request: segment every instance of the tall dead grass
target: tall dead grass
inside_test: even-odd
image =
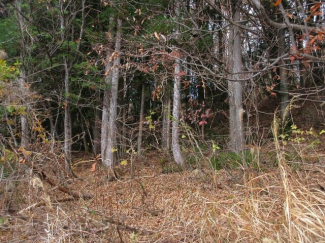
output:
[[[325,242],[325,192],[317,188],[313,185],[302,184],[300,180],[287,169],[283,171],[279,169],[278,171],[253,178],[244,185],[242,193],[235,193],[229,195],[229,199],[217,202],[206,202],[206,216],[203,220],[206,226],[201,234],[202,236],[202,242],[215,242],[216,238],[220,242]],[[284,183],[283,178],[277,175],[285,172],[287,179]]]
[[[274,145],[277,156],[278,166],[268,173],[261,173],[257,175],[253,173],[249,172],[246,180],[242,186],[242,190],[229,191],[228,199],[214,202],[205,202],[205,217],[201,220],[206,227],[202,228],[201,237],[201,242],[236,242],[261,242],[265,243],[282,242],[325,242],[325,194],[324,187],[318,183],[325,180],[325,175],[322,165],[315,164],[313,170],[307,171],[303,169],[294,171],[289,167],[285,158],[285,148],[280,143],[278,139],[278,125],[274,118],[273,131],[275,140]]]
[[[272,147],[276,153],[277,167],[271,168],[264,172],[258,172],[253,169],[245,171],[243,177],[243,182],[221,190],[216,189],[212,194],[202,193],[201,188],[196,188],[190,193],[182,193],[177,200],[165,199],[163,221],[164,234],[157,238],[152,242],[168,242],[174,240],[185,242],[257,242],[269,243],[294,242],[304,243],[325,242],[325,190],[322,184],[325,180],[324,163],[310,164],[307,171],[305,167],[293,168],[286,159],[286,152],[289,146],[276,139],[279,137],[277,133],[278,129],[275,118],[273,126],[273,131],[275,139]],[[216,180],[223,184],[221,173],[216,173]]]
[[[189,171],[167,174],[159,174],[157,168],[148,167],[146,171],[139,171],[142,177],[137,178],[138,184],[131,179],[102,183],[97,183],[96,175],[86,171],[82,172],[85,179],[74,186],[80,189],[84,187],[96,192],[94,200],[69,200],[59,201],[65,197],[45,184],[41,191],[31,186],[22,196],[27,204],[18,210],[18,214],[1,216],[7,220],[0,225],[0,232],[8,233],[7,239],[22,239],[26,242],[152,242],[160,243],[188,242],[260,242],[265,243],[298,242],[304,243],[325,242],[325,175],[324,164],[321,160],[307,167],[293,168],[286,159],[285,152],[289,150],[281,141],[275,140],[272,148],[276,153],[278,166],[266,169],[262,172],[253,169],[232,171],[219,170],[216,174],[203,170]],[[230,175],[244,179],[232,180]],[[49,203],[45,199],[46,194],[51,197]],[[21,183],[27,187],[28,183]]]

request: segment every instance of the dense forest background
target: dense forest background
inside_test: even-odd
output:
[[[0,130],[1,206],[3,214],[0,218],[0,226],[8,239],[12,239],[13,225],[19,225],[16,213],[30,213],[34,210],[48,210],[48,204],[68,201],[82,208],[78,203],[95,202],[97,209],[87,212],[103,218],[105,206],[114,211],[106,220],[116,231],[104,225],[93,225],[93,229],[68,226],[63,223],[45,237],[48,242],[76,242],[90,235],[100,242],[317,242],[324,240],[324,153],[322,146],[325,139],[325,5],[322,1],[222,0],[122,0],[118,1],[68,0],[0,0]],[[141,229],[128,225],[109,202],[100,196],[106,193],[117,193],[118,189],[108,191],[107,187],[120,187],[126,177],[131,181],[125,200],[132,200],[127,196],[138,189],[142,213],[155,217],[169,206],[161,206],[157,212],[154,202],[144,202],[150,186],[157,183],[141,180],[151,173],[173,175],[160,187],[172,180],[176,185],[187,178],[194,178],[196,184],[176,189],[178,197],[185,191],[208,184],[213,195],[223,195],[219,190],[226,190],[230,199],[247,201],[262,200],[253,196],[256,190],[270,198],[281,198],[273,205],[281,205],[275,221],[270,220],[253,205],[247,216],[233,211],[227,224],[217,220],[217,213],[204,202],[200,204],[202,216],[191,220],[169,215],[170,219],[178,219],[174,226],[169,220],[158,230]],[[205,222],[200,231],[197,224],[190,229],[183,225],[192,222]],[[242,196],[230,194],[241,190],[233,185],[240,185],[248,192]],[[272,183],[277,188],[275,197],[269,190]],[[308,184],[309,176],[315,180],[312,187]],[[32,243],[40,240],[25,235]],[[103,201],[102,209],[98,209],[98,199]],[[63,238],[58,238],[58,232],[65,232]],[[238,229],[232,228],[232,222],[237,222]],[[211,230],[218,226],[226,230]],[[93,188],[83,185],[86,180]],[[124,197],[115,195],[118,202]],[[46,196],[39,197],[40,189]],[[58,198],[65,193],[69,198]],[[160,168],[150,171],[156,164]],[[52,194],[55,188],[58,194]]]

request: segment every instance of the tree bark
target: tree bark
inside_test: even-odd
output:
[[[21,132],[21,147],[25,148],[26,149],[28,148],[29,140],[29,131],[27,115],[28,109],[28,95],[27,93],[25,81],[26,77],[25,71],[22,69],[20,71],[20,76],[18,79],[19,86],[21,91],[21,97],[23,100],[23,104],[26,104],[26,112],[23,113],[25,114],[20,114]]]
[[[87,142],[86,135],[87,133],[86,128],[84,122],[81,122],[81,125],[83,137],[84,150],[88,155],[89,150],[89,146]],[[95,156],[96,156],[96,155],[94,152]]]
[[[137,145],[138,158],[141,159],[142,153],[142,136],[143,132],[144,114],[144,109],[145,91],[145,85],[146,84],[142,83],[141,94],[140,115],[139,127],[138,140],[138,147]]]
[[[51,130],[51,150],[49,151],[53,152],[54,150],[56,139],[60,140],[57,132],[57,126],[60,113],[60,105],[59,105],[56,110],[55,118],[55,122],[50,109],[49,112],[50,113],[49,115]],[[61,95],[60,93],[60,99],[58,100],[61,100],[62,93]]]
[[[167,83],[164,87],[165,90],[163,98],[163,108],[162,106],[163,112],[163,117],[162,140],[162,145],[164,150],[167,151],[170,149],[170,113],[171,109],[170,107],[171,103],[170,94],[170,89]]]
[[[100,146],[101,140],[100,136],[101,136],[100,132],[101,124],[101,116],[100,111],[97,107],[101,102],[100,96],[98,93],[97,99],[95,111],[95,115],[94,124],[92,125],[93,137],[93,152],[95,156],[99,153],[100,153]]]
[[[48,117],[50,124],[50,129],[51,139],[55,141],[55,140],[57,136],[56,128],[52,113],[51,112],[50,110],[48,113]],[[49,107],[45,109],[50,109],[50,107]]]
[[[116,128],[117,108],[117,104],[118,86],[119,76],[120,54],[121,44],[122,20],[118,18],[117,23],[117,29],[115,45],[114,59],[112,75],[111,88],[111,92],[109,106],[109,119],[108,124],[109,124],[108,128],[107,153],[107,158],[104,162],[105,166],[106,166],[113,170],[114,162],[114,154],[116,151]]]
[[[279,73],[280,79],[280,94],[281,100],[280,111],[281,121],[285,123],[288,117],[288,112],[287,108],[289,103],[288,84],[287,77],[287,72],[283,66],[285,64],[283,60],[279,61],[280,69]],[[278,57],[282,56],[285,52],[285,31],[286,30],[282,29],[278,31],[278,44],[279,42],[278,51]]]
[[[230,136],[230,149],[236,152],[242,151],[244,147],[243,119],[243,114],[244,112],[242,102],[242,85],[240,81],[228,81],[229,103],[229,114]],[[239,72],[241,72],[243,64],[242,61],[241,42],[241,38],[238,26],[233,24],[231,27],[229,39],[230,39],[229,54],[230,79],[233,80],[240,80],[241,78]],[[239,9],[234,9],[233,21],[236,23],[240,21],[240,14]]]
[[[20,89],[22,101],[23,104],[26,104],[26,110],[25,114],[21,114],[20,116],[21,132],[21,147],[26,148],[28,148],[29,138],[29,131],[27,115],[28,103],[27,98],[28,100],[28,95],[26,85],[26,73],[24,69],[24,64],[20,69],[20,74],[18,80],[18,84]],[[25,23],[24,19],[22,16],[21,1],[17,0],[16,2],[15,0],[15,5],[18,11],[17,16],[19,29],[21,37],[21,44],[20,57],[22,61],[24,61],[25,51],[26,51],[24,34]]]
[[[284,126],[287,121],[288,121],[289,115],[288,107],[289,103],[289,99],[288,88],[289,84],[287,79],[288,77],[287,72],[284,67],[280,67],[280,78],[281,82],[280,86],[281,96],[281,119],[283,123]],[[289,34],[289,36],[291,44],[291,48],[290,48],[293,54],[293,55],[297,56],[299,55],[292,27],[291,27],[289,19],[286,13],[282,4],[280,2],[279,7],[283,18],[285,23],[287,26]],[[285,40],[285,31],[286,30],[282,29],[278,31],[278,44],[279,42],[278,56],[284,55],[286,49]],[[297,60],[293,60],[294,64],[293,64],[296,68],[296,73],[299,73],[299,61]],[[285,64],[285,63],[282,59],[280,62],[280,66]]]
[[[181,80],[180,76],[181,68],[180,58],[176,56],[174,66],[174,82],[173,105],[173,111],[172,134],[172,149],[174,161],[179,165],[184,165],[184,161],[183,156],[181,152],[181,150],[179,138],[179,125],[180,121],[181,91]],[[179,12],[180,10],[179,1],[177,0],[175,2],[175,14],[176,18],[179,18]],[[178,39],[180,34],[179,26],[177,26],[175,33],[175,39]]]
[[[181,68],[180,63],[180,59],[175,60],[174,80],[174,84],[173,105],[173,112],[172,133],[172,147],[173,155],[175,162],[179,165],[183,165],[184,163],[183,155],[182,155],[180,146],[179,137],[179,133],[180,107],[181,103],[180,94],[180,90],[181,86],[179,72],[180,74]]]
[[[71,153],[72,133],[72,128],[70,108],[69,100],[68,96],[70,91],[69,82],[69,71],[67,61],[68,60],[64,59],[64,68],[65,72],[64,79],[65,94],[64,103],[65,108],[64,109],[64,144],[65,164],[65,168],[66,172],[70,173],[71,171],[71,157],[72,159]]]
[[[107,150],[108,134],[109,109],[110,92],[110,88],[109,85],[111,85],[112,79],[112,70],[113,62],[112,57],[113,51],[112,42],[113,28],[113,24],[114,18],[110,17],[109,21],[108,42],[109,45],[106,56],[105,76],[104,90],[102,118],[101,129],[101,154],[102,160],[105,165],[109,165],[108,159],[108,155],[109,151]]]

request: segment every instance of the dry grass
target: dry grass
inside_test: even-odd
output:
[[[324,163],[320,162],[309,166],[307,170],[302,167],[293,171],[283,160],[277,168],[270,168],[261,173],[255,170],[231,172],[232,176],[224,169],[215,174],[210,171],[187,171],[169,174],[161,174],[161,167],[156,160],[157,155],[152,154],[151,166],[138,166],[134,174],[134,179],[131,179],[128,168],[124,168],[125,175],[119,181],[107,182],[103,171],[90,172],[90,165],[79,169],[78,173],[83,177],[84,181],[74,181],[72,184],[74,188],[84,192],[91,192],[95,196],[91,201],[75,200],[63,202],[57,202],[67,196],[45,185],[36,187],[26,177],[18,186],[14,202],[17,209],[14,213],[5,212],[1,217],[4,221],[0,224],[0,241],[5,242],[167,242],[260,242],[266,243],[279,242],[325,242],[325,194],[323,183],[325,178]]]

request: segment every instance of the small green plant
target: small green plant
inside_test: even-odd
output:
[[[161,167],[162,171],[163,174],[167,174],[175,172],[179,172],[182,171],[182,168],[179,166],[173,163],[169,162],[169,160],[165,157],[160,157],[158,161]]]
[[[155,112],[150,110],[149,115],[145,117],[146,121],[149,126],[150,131],[151,130],[154,130],[155,129],[155,125],[153,123],[153,116],[155,113]]]
[[[159,163],[161,167],[164,167],[168,162],[165,157],[161,157],[158,159],[158,163]]]
[[[267,165],[271,167],[279,165],[278,164],[278,160],[276,151],[272,150],[273,151],[269,151],[267,154],[267,163],[268,161]]]
[[[301,129],[296,126],[298,125],[292,124],[290,127],[290,132],[291,136],[290,137],[289,133],[280,134],[279,137],[281,139],[284,141],[283,144],[286,145],[288,140],[294,143],[300,143],[306,141],[306,138],[311,137],[317,138],[319,135],[315,132],[313,128],[311,128],[307,131]],[[322,133],[323,132],[320,132],[320,136]]]
[[[131,243],[135,243],[138,242],[138,234],[137,234],[133,232],[132,232],[130,236],[130,241]]]
[[[7,178],[12,172],[12,171],[16,170],[18,159],[17,155],[13,152],[9,150],[4,147],[3,146],[0,150],[0,169],[1,175],[4,177],[1,179]]]
[[[226,169],[236,169],[243,166],[245,163],[250,166],[255,166],[256,160],[256,154],[248,150],[238,153],[230,151],[224,152],[220,152],[213,156],[210,160],[212,166],[215,170]]]
[[[298,162],[296,161],[301,162],[302,162],[301,159],[301,157],[297,151],[291,151],[289,152],[288,152],[284,154],[284,158],[289,162],[293,161]]]
[[[183,169],[179,166],[175,164],[166,164],[166,165],[162,167],[162,173],[165,174],[173,173],[177,172],[181,172],[182,170]]]
[[[20,64],[19,62],[14,63],[12,66],[8,64],[7,63],[6,61],[0,58],[0,80],[5,82],[9,82],[10,80],[14,79],[18,76],[19,72],[19,70],[18,68]]]
[[[4,225],[7,221],[7,218],[3,217],[0,217],[0,226]]]
[[[198,166],[197,160],[196,156],[192,155],[188,155],[186,158],[186,161],[189,166],[193,168],[199,167]]]
[[[219,151],[220,147],[214,143],[212,145],[213,153],[215,153],[218,149]]]

